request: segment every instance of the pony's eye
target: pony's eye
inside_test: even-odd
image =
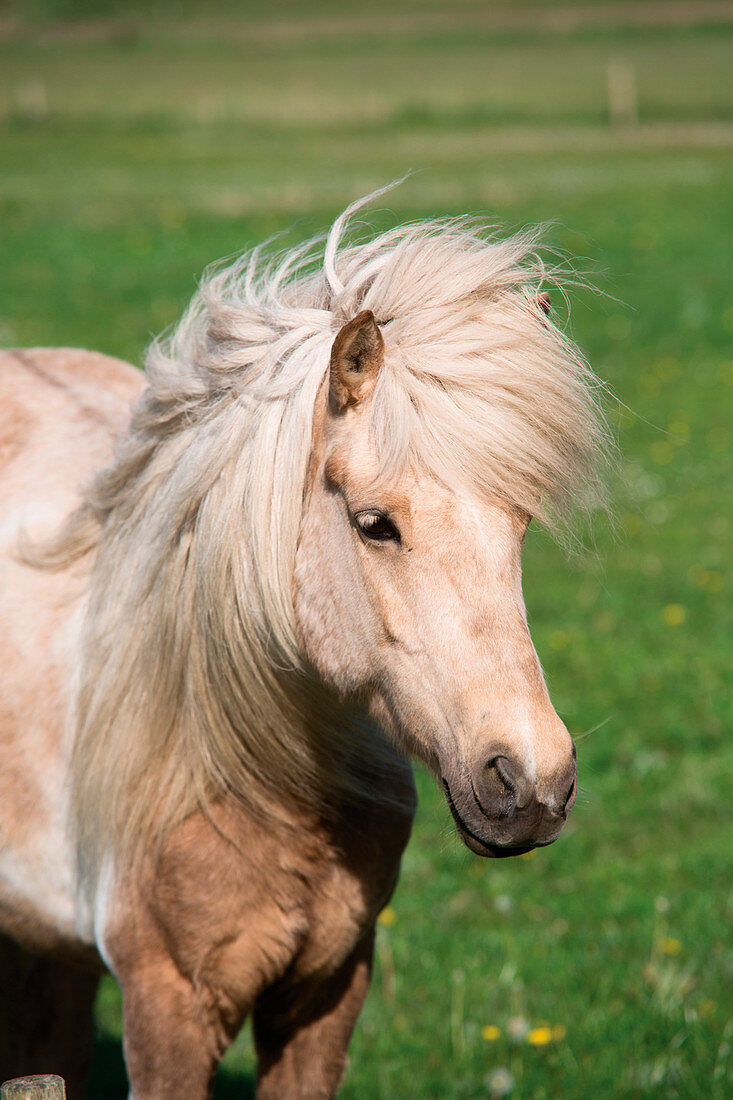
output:
[[[373,511],[366,511],[355,516],[356,524],[362,534],[373,541],[391,541],[400,542],[400,533],[391,520],[381,513]]]

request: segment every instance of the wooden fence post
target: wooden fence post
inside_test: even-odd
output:
[[[607,85],[609,120],[612,128],[617,128],[631,127],[637,124],[639,115],[635,72],[633,67],[628,61],[617,58],[613,58],[608,61],[607,70]]]
[[[60,1076],[50,1074],[29,1076],[6,1081],[0,1088],[0,1100],[66,1100],[64,1080]]]

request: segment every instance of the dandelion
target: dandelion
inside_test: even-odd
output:
[[[486,1084],[490,1091],[491,1097],[495,1097],[500,1098],[508,1095],[512,1092],[515,1082],[512,1074],[505,1067],[499,1067],[486,1077]]]
[[[679,604],[673,603],[665,606],[663,610],[663,616],[665,623],[669,626],[676,626],[681,625],[685,621],[687,613],[685,608]]]
[[[679,940],[673,937],[664,937],[660,943],[660,947],[663,953],[670,956],[677,956],[681,953],[683,945]]]
[[[498,1040],[501,1035],[501,1030],[498,1026],[491,1024],[483,1027],[481,1033],[483,1039],[490,1042]]]
[[[515,1042],[522,1042],[526,1037],[529,1031],[529,1023],[523,1016],[513,1016],[507,1022],[507,1033],[511,1040]]]
[[[391,927],[397,922],[397,915],[395,911],[391,906],[386,906],[380,913],[378,917],[378,923],[385,927]]]
[[[494,907],[499,914],[506,915],[512,911],[513,905],[513,900],[509,895],[503,894],[495,896],[494,903]]]
[[[553,1039],[552,1030],[549,1026],[540,1026],[532,1029],[528,1032],[526,1038],[528,1043],[534,1046],[543,1046],[549,1043]]]

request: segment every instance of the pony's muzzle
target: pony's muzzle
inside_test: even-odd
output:
[[[478,854],[499,857],[522,854],[535,847],[548,845],[556,839],[575,801],[576,789],[575,745],[567,761],[550,776],[535,780],[518,759],[504,749],[492,752],[487,759],[472,769],[468,784],[443,780],[446,796],[460,835],[469,848]]]

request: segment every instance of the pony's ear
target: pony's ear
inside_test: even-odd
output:
[[[332,348],[330,363],[330,401],[332,409],[339,412],[350,406],[356,405],[368,398],[372,391],[384,359],[384,340],[371,310],[364,310],[343,326],[337,335]]]

